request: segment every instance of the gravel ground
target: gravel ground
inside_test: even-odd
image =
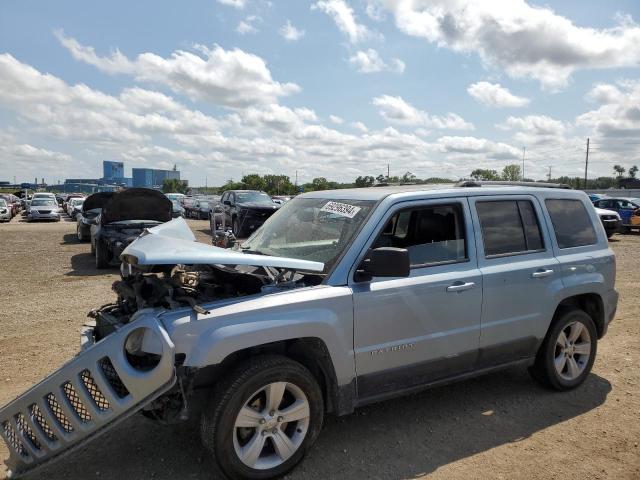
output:
[[[288,479],[360,478],[389,479],[427,478],[440,479],[494,478],[559,479],[640,478],[640,327],[637,320],[640,312],[635,294],[640,281],[640,235],[615,236],[610,244],[617,254],[618,274],[617,287],[622,295],[618,315],[600,345],[593,372],[582,387],[569,393],[553,393],[536,386],[523,368],[514,368],[496,374],[359,409],[351,416],[328,419],[315,448]],[[96,271],[88,244],[75,240],[75,223],[69,220],[48,224],[27,224],[16,218],[9,224],[0,224],[0,263],[2,270],[0,321],[0,405],[6,403],[74,355],[79,347],[78,331],[90,309],[113,300],[110,284],[118,278],[118,270]],[[136,416],[69,458],[64,459],[32,478],[51,479],[213,479],[210,460],[200,444],[196,422],[175,426],[158,425]],[[209,242],[206,221],[188,221],[200,241]],[[0,460],[4,460],[9,452],[0,441]]]

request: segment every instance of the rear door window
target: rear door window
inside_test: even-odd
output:
[[[531,202],[527,200],[500,200],[496,201],[480,201],[476,203],[476,207],[481,226],[484,245],[485,256],[489,257],[509,255],[540,251],[544,249],[544,245],[538,219],[534,208]]]
[[[560,249],[582,246],[597,244],[597,236],[589,215],[584,205],[580,200],[568,199],[548,199],[545,202],[552,221],[558,245]]]

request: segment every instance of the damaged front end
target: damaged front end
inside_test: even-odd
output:
[[[6,462],[12,479],[31,472],[73,451],[133,414],[142,410],[145,415],[162,420],[186,418],[186,404],[193,372],[182,365],[184,354],[175,350],[174,344],[157,316],[164,311],[184,308],[205,316],[218,300],[269,293],[277,289],[313,285],[322,282],[323,263],[261,255],[253,255],[196,242],[192,232],[182,217],[146,230],[122,252],[122,278],[111,286],[117,296],[116,301],[91,311],[89,315],[93,320],[86,325],[81,335],[81,352],[65,365],[0,410],[0,433],[9,447],[10,457]]]

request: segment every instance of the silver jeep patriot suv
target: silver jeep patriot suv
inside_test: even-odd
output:
[[[359,406],[455,380],[468,378],[521,362],[542,385],[561,391],[578,387],[590,373],[598,345],[615,313],[618,295],[614,287],[616,264],[601,223],[587,196],[581,192],[548,187],[463,184],[445,188],[422,186],[372,188],[305,193],[287,203],[247,240],[230,250],[198,243],[181,217],[146,231],[122,252],[122,279],[113,285],[117,301],[90,312],[91,322],[83,331],[80,354],[0,410],[0,431],[10,450],[9,467],[14,478],[41,468],[73,451],[135,412],[163,422],[175,422],[201,414],[201,437],[217,468],[231,479],[263,479],[280,476],[298,464],[320,434],[325,414],[347,415]]]

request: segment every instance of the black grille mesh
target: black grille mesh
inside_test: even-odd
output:
[[[112,363],[108,357],[104,357],[98,362],[107,380],[117,395],[121,398],[123,398],[129,395],[129,392],[117,373]]]
[[[85,369],[81,372],[80,376],[83,383],[87,390],[97,407],[101,411],[106,411],[110,406],[108,401],[100,390],[96,383],[91,375],[90,371]]]
[[[18,436],[14,429],[9,422],[3,422],[2,426],[4,433],[10,447],[21,456],[25,457],[29,455],[26,450],[18,438]]]
[[[32,404],[29,408],[30,413],[33,421],[39,425],[43,433],[47,436],[49,440],[53,441],[58,440],[52,429],[45,419],[43,414],[37,404]]]
[[[61,407],[53,394],[49,393],[45,398],[53,414],[58,421],[61,427],[68,433],[75,431],[72,425],[65,415]]]
[[[83,423],[87,423],[91,420],[91,416],[87,409],[81,401],[79,396],[75,389],[71,383],[67,381],[63,385],[63,390],[67,398],[78,416]]]
[[[42,447],[39,441],[33,431],[28,424],[25,417],[22,413],[18,413],[15,418],[16,420],[16,424],[19,430],[23,433],[24,437],[28,438],[29,440],[36,449],[40,450]]]

